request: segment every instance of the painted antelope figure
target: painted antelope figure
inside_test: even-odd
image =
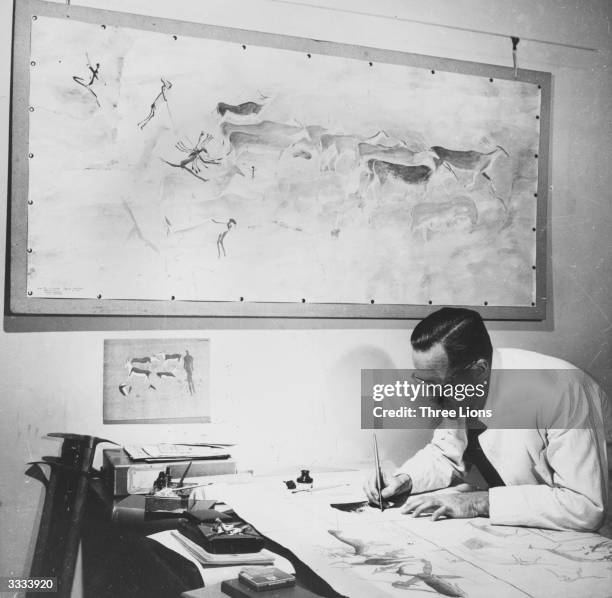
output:
[[[443,161],[434,156],[432,165],[423,164],[413,165],[398,164],[381,160],[373,159],[369,159],[366,164],[366,170],[362,177],[359,193],[363,198],[368,190],[374,185],[379,189],[388,182],[392,181],[409,187],[426,186],[434,173]]]
[[[234,164],[240,157],[246,151],[259,154],[269,152],[279,152],[281,157],[289,149],[299,142],[309,144],[311,132],[309,132],[310,127],[297,126],[271,121],[264,121],[256,124],[237,124],[224,121],[220,126],[221,133],[228,148],[228,156]]]
[[[150,377],[153,371],[146,369],[135,367],[131,367],[128,374],[128,377],[133,377],[137,379],[142,379],[149,383],[149,387],[156,391],[156,387],[150,383]]]
[[[135,365],[152,365],[152,358],[148,356],[145,357],[136,357],[127,359],[125,364],[128,369],[132,368]]]
[[[420,233],[425,241],[429,241],[432,234],[450,232],[454,230],[463,229],[469,224],[470,232],[475,228],[478,222],[478,210],[473,200],[468,197],[460,196],[444,202],[428,202],[418,203],[412,210],[411,230],[415,233]]]
[[[180,362],[182,358],[182,354],[180,353],[167,353],[161,352],[154,357],[156,357],[161,361],[165,363],[166,362],[173,361]]]
[[[498,194],[489,172],[494,163],[502,153],[509,157],[508,153],[502,146],[498,145],[495,149],[488,153],[484,153],[472,150],[465,151],[448,149],[441,146],[432,146],[430,149],[438,156],[442,163],[446,166],[454,173],[454,169],[464,171],[472,174],[472,179],[468,186],[473,188],[480,176],[485,178],[492,193],[501,203],[505,211],[508,209],[504,201]]]

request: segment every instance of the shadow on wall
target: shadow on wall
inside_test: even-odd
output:
[[[361,369],[390,369],[410,367],[409,356],[398,365],[386,351],[374,346],[362,345],[353,349],[331,364],[327,372],[326,382],[329,392],[328,399],[323,405],[325,420],[325,439],[329,446],[329,452],[334,464],[340,464],[360,462],[369,463],[373,460],[372,441],[372,430],[362,430],[360,415],[361,385]],[[417,431],[384,429],[376,431],[377,438],[382,459],[399,465],[429,440],[431,432],[424,430]]]

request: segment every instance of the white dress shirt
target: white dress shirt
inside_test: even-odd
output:
[[[574,370],[565,377],[562,372],[533,372],[534,376],[554,392],[554,413],[543,417],[532,410],[511,384],[504,384],[503,372],[493,373],[485,407],[497,413],[523,409],[525,425],[523,429],[505,429],[489,428],[480,435],[479,440],[484,453],[506,485],[489,489],[489,516],[492,524],[519,525],[566,530],[594,531],[604,523],[607,502],[608,476],[606,441],[612,441],[612,406],[601,388],[586,374],[565,361],[538,353],[516,349],[495,349],[493,355],[492,370]],[[463,479],[466,472],[463,456],[467,443],[466,429],[457,429],[456,423],[444,419],[434,432],[431,442],[403,464],[394,474],[407,473],[412,479],[414,494],[447,487]]]

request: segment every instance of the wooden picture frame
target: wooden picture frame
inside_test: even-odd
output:
[[[481,77],[491,81],[520,82],[538,86],[540,90],[539,135],[537,154],[537,188],[534,192],[535,222],[529,224],[534,236],[535,259],[533,266],[535,283],[532,301],[521,305],[491,305],[485,300],[467,305],[478,310],[488,320],[541,320],[546,318],[547,220],[549,143],[551,111],[551,77],[549,73],[490,65],[286,36],[212,26],[201,24],[45,2],[41,0],[20,0],[16,2],[12,69],[10,217],[10,267],[7,289],[10,314],[142,316],[191,316],[301,318],[394,319],[420,318],[444,304],[433,300],[416,304],[382,303],[375,299],[356,302],[314,302],[308,297],[297,297],[291,301],[270,301],[250,300],[247,293],[232,300],[194,300],[172,295],[164,299],[108,298],[101,292],[97,295],[79,298],[48,295],[39,297],[28,288],[28,230],[30,163],[35,158],[29,146],[30,117],[35,107],[30,106],[30,74],[37,58],[30,55],[32,23],[41,17],[105,26],[113,26],[168,35],[224,41],[243,46],[287,50],[304,53],[308,56],[342,57],[370,64],[398,65],[430,71]]]

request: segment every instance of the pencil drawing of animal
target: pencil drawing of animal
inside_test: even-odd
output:
[[[228,122],[221,123],[220,128],[224,143],[228,149],[227,155],[229,160],[234,162],[238,160],[245,151],[258,154],[269,152],[279,152],[279,159],[284,152],[299,141],[308,141],[309,133],[305,127],[292,125],[271,121],[264,121],[256,124],[239,124]]]
[[[365,555],[367,551],[368,547],[366,543],[359,539],[351,538],[344,536],[342,530],[328,530],[328,533],[335,537],[338,540],[350,546],[354,549],[355,555]]]
[[[327,132],[323,130],[318,135],[311,133],[311,138],[318,147],[322,157],[321,162],[321,171],[336,171],[341,158],[348,158],[350,162],[354,163],[353,166],[357,166],[360,160],[359,149],[359,144],[368,142],[372,143],[376,140],[388,137],[383,131],[379,131],[371,136],[366,136],[354,134],[335,134]],[[379,144],[375,144],[381,147],[386,147]]]
[[[157,377],[161,379],[168,378],[176,378],[176,375],[175,377],[174,373],[167,371],[159,371],[161,372],[156,372]]]
[[[467,594],[456,584],[446,581],[448,579],[458,578],[461,576],[449,575],[439,575],[433,574],[433,570],[431,562],[425,559],[421,559],[424,564],[422,572],[418,573],[411,573],[406,571],[407,565],[403,565],[398,568],[397,573],[401,576],[412,576],[406,581],[396,581],[392,583],[392,587],[400,589],[412,589],[411,586],[419,582],[422,582],[440,594],[451,597],[460,598],[467,598]]]
[[[435,167],[435,163],[433,159],[439,157],[432,150],[420,151],[413,151],[401,144],[390,147],[378,144],[374,144],[362,142],[358,143],[357,147],[359,158],[364,160],[373,159],[389,162],[396,164],[413,165],[425,164],[431,167]]]
[[[374,189],[379,190],[389,182],[393,182],[405,187],[406,189],[421,187],[425,188],[434,173],[441,164],[441,160],[435,156],[432,165],[421,164],[417,165],[410,165],[398,164],[381,160],[373,159],[368,160],[366,166],[366,170],[362,179],[359,192],[362,197],[370,190]]]
[[[216,109],[219,114],[223,117],[228,113],[241,116],[259,114],[264,105],[265,104],[251,101],[248,101],[237,105],[234,105],[223,102],[218,102]]]
[[[490,170],[496,161],[502,153],[509,157],[508,153],[502,146],[497,145],[495,149],[488,153],[484,153],[472,150],[454,150],[438,146],[433,146],[430,148],[439,158],[439,159],[453,171],[455,169],[471,173],[472,177],[469,186],[473,188],[476,184],[479,177],[481,176],[485,178],[492,193],[502,204],[506,211],[507,207],[503,199],[499,196],[490,174]]]
[[[153,358],[147,356],[145,357],[140,357],[128,358],[126,361],[126,367],[130,368],[136,364],[145,365],[150,365],[152,362]]]
[[[161,361],[165,363],[169,362],[173,362],[178,363],[182,360],[182,353],[167,353],[161,352],[155,356]]]
[[[415,233],[420,233],[425,241],[429,240],[432,234],[448,232],[457,229],[462,228],[468,223],[472,231],[477,224],[478,220],[478,211],[474,201],[468,197],[459,197],[445,202],[425,202],[415,205],[412,212],[411,230]]]
[[[152,372],[152,370],[135,367],[131,367],[129,371],[128,376],[133,376],[137,378],[145,378],[148,380]]]

